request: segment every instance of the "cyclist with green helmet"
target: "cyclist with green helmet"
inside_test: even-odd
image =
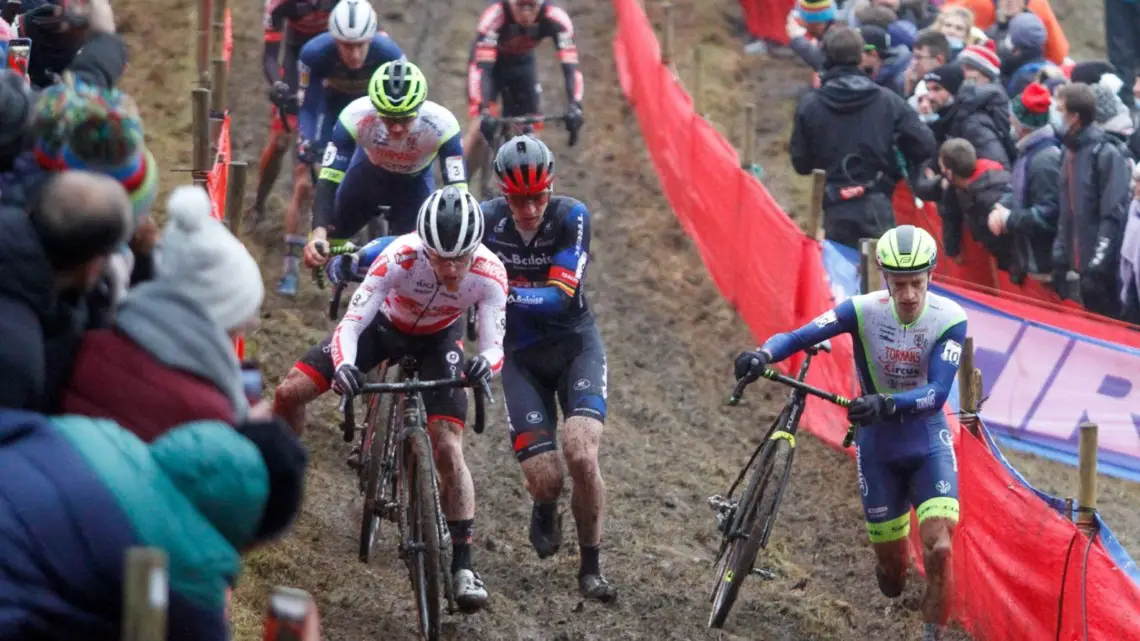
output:
[[[877,262],[884,274],[887,290],[853,297],[798,329],[775,335],[754,352],[744,352],[735,361],[736,378],[758,378],[766,365],[784,360],[803,349],[845,332],[853,337],[856,365],[863,393],[848,408],[848,419],[862,426],[855,439],[860,488],[869,536],[877,557],[876,575],[881,592],[891,599],[900,595],[904,587],[909,558],[910,508],[916,507],[928,579],[922,605],[926,639],[941,639],[947,623],[951,576],[951,539],[959,516],[957,464],[953,448],[953,438],[942,409],[955,378],[967,330],[966,313],[956,302],[927,290],[938,253],[935,239],[926,231],[907,224],[887,231],[878,242]]]
[[[352,102],[341,112],[323,156],[314,202],[312,234],[304,250],[305,265],[309,267],[323,265],[327,259],[323,254],[330,240],[348,240],[379,213],[381,207],[388,207],[388,234],[399,235],[414,232],[419,207],[436,188],[431,165],[437,159],[445,183],[466,190],[466,175],[459,122],[448,109],[428,99],[428,80],[416,65],[406,60],[396,60],[380,66],[369,80],[368,95]]]

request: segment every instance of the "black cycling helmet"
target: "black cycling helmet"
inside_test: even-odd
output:
[[[453,258],[467,255],[476,250],[483,238],[484,226],[484,215],[478,202],[473,195],[454,186],[446,186],[430,195],[420,208],[417,221],[417,233],[426,248],[443,258]]]
[[[494,161],[494,169],[500,189],[506,194],[519,194],[532,195],[541,193],[550,189],[554,178],[554,156],[547,146],[540,140],[530,135],[520,135],[503,144],[498,151]]]

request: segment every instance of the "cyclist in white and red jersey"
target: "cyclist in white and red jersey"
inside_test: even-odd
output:
[[[364,383],[364,373],[386,360],[411,355],[418,360],[422,380],[453,378],[462,373],[471,381],[487,381],[502,367],[507,285],[505,265],[482,244],[484,219],[478,202],[468,193],[452,185],[432,193],[419,210],[416,233],[398,237],[375,259],[336,330],[297,361],[276,391],[275,410],[299,432],[303,429],[305,406],[331,387],[338,392],[356,393]],[[462,453],[462,433],[467,412],[466,390],[450,389],[423,393],[439,481],[441,503],[453,542],[452,578],[457,602],[465,612],[483,607],[488,597],[484,584],[472,568],[471,546],[474,530],[474,494],[472,480]],[[478,354],[464,365],[461,339],[465,324],[456,322],[471,305],[478,305]]]
[[[578,67],[578,51],[573,39],[574,31],[572,21],[565,10],[544,0],[501,0],[490,5],[481,15],[469,59],[468,86],[470,122],[462,143],[469,157],[481,149],[478,145],[486,143],[479,138],[493,139],[494,124],[485,117],[492,115],[493,104],[501,98],[501,115],[505,117],[539,115],[541,89],[537,73],[535,50],[543,39],[549,38],[553,40],[564,75],[568,104],[566,124],[572,146],[576,143],[579,129],[583,123],[582,106],[584,90],[583,76]]]

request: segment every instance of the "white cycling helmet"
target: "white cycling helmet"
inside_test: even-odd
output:
[[[377,14],[368,0],[342,0],[335,5],[329,16],[328,30],[335,40],[350,43],[370,42],[377,32],[378,22]]]
[[[467,255],[476,250],[482,240],[484,231],[484,215],[478,202],[473,195],[454,186],[447,186],[432,193],[425,201],[419,210],[417,222],[417,232],[425,247],[439,256],[446,258],[454,258]]]

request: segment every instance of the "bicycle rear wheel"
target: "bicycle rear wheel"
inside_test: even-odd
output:
[[[405,462],[405,478],[407,482],[408,538],[413,547],[407,557],[410,577],[416,602],[419,625],[422,637],[428,641],[435,641],[439,639],[441,625],[441,582],[444,578],[442,565],[438,511],[433,490],[434,470],[430,441],[427,433],[422,430],[416,430],[407,435]]]
[[[768,535],[774,522],[780,499],[790,471],[793,451],[790,443],[785,439],[777,438],[766,443],[758,459],[750,482],[737,507],[735,523],[728,530],[744,532],[748,535],[729,542],[716,567],[715,581],[711,599],[712,605],[708,626],[713,629],[722,627],[738,595],[745,578],[752,572],[760,547],[766,547]]]
[[[392,503],[391,497],[394,493],[392,467],[394,463],[394,436],[400,432],[402,417],[399,411],[400,395],[389,395],[381,402],[380,395],[373,395],[365,421],[366,429],[370,435],[361,446],[361,454],[366,472],[358,556],[361,562],[369,564],[383,517],[382,509]],[[377,429],[381,415],[386,417],[383,434],[378,434]]]

